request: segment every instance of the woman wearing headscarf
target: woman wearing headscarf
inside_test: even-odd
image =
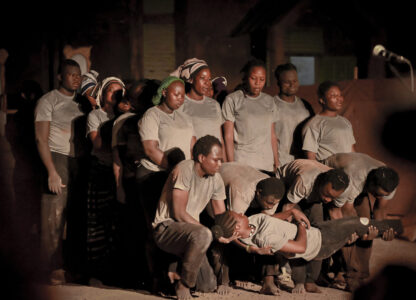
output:
[[[196,140],[194,129],[191,119],[186,114],[179,110],[184,101],[185,92],[184,81],[174,76],[170,76],[163,80],[152,101],[155,106],[147,110],[138,124],[139,128],[139,132],[146,157],[141,159],[139,168],[136,177],[139,178],[143,177],[150,173],[168,169],[169,168],[168,157],[168,153],[175,148],[179,148],[184,154],[186,159],[191,159],[191,150]]]
[[[197,139],[206,135],[211,135],[217,137],[223,144],[223,137],[221,128],[223,121],[221,113],[221,108],[218,102],[211,98],[210,97],[212,87],[211,78],[211,72],[207,63],[203,60],[192,58],[185,61],[183,65],[179,66],[171,75],[179,77],[185,81],[189,88],[187,90],[185,97],[184,103],[180,109],[183,112],[191,118]]]
[[[124,95],[125,89],[124,83],[118,77],[109,77],[104,79],[99,88],[97,99],[100,103],[100,107],[91,111],[88,116],[87,123],[87,135],[92,145],[91,160],[88,184],[87,213],[87,249],[88,271],[90,277],[105,278],[109,273],[112,260],[112,251],[114,248],[114,228],[115,218],[114,214],[115,210],[115,184],[112,166],[111,137],[112,124],[115,114],[117,99],[120,94]]]
[[[244,163],[272,176],[274,176],[274,172],[279,165],[277,146],[277,141],[274,128],[277,117],[277,109],[272,97],[262,91],[266,82],[266,69],[264,63],[258,60],[251,60],[243,67],[242,71],[244,75],[243,80],[242,89],[234,92],[228,95],[223,103],[222,112],[224,120],[224,135],[226,152],[228,161],[235,161]]]

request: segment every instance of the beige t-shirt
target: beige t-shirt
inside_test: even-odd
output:
[[[359,194],[362,193],[365,185],[368,173],[372,170],[386,165],[384,163],[373,158],[366,154],[360,153],[339,153],[331,156],[324,160],[323,163],[329,167],[342,169],[348,176],[350,180],[349,185],[339,198],[335,199],[334,204],[338,207],[342,207],[346,202],[353,203]],[[395,190],[387,196],[383,197],[383,199],[389,200],[393,198],[396,190]]]
[[[259,206],[255,198],[256,185],[260,181],[266,178],[269,178],[269,176],[250,166],[237,162],[226,162],[228,163],[223,163],[219,172],[225,184],[227,197],[227,202],[229,210],[244,214],[249,207],[257,208]],[[278,205],[277,203],[273,208],[269,209],[264,213],[270,214],[274,214]]]
[[[353,129],[351,123],[345,118],[339,115],[335,117],[316,115],[308,121],[302,131],[303,141],[303,145],[302,149],[308,151],[316,153],[316,158],[319,162],[335,153],[347,153],[352,151],[352,147],[356,142],[353,133]]]
[[[239,239],[245,244],[263,248],[264,247],[271,246],[273,252],[277,252],[290,240],[295,240],[297,233],[297,225],[288,222],[265,214],[257,214],[249,217],[249,223],[255,226],[255,231],[251,237],[244,239]],[[294,256],[289,256],[290,259],[302,258],[306,260],[311,260],[317,256],[321,248],[322,242],[322,238],[320,230],[312,226],[310,229],[306,229],[307,235],[307,246],[304,253],[298,253]]]
[[[218,102],[213,99],[204,96],[203,100],[194,100],[185,95],[185,99],[183,105],[178,109],[190,117],[192,121],[195,133],[197,139],[206,135],[211,135],[217,137],[221,142],[221,126],[223,122],[221,111],[221,108]]]
[[[211,200],[220,201],[224,201],[226,197],[225,192],[224,184],[220,175],[217,172],[214,176],[200,177],[195,170],[195,162],[192,160],[187,160],[180,162],[176,167],[177,171],[177,177],[174,181],[171,172],[164,186],[158,205],[155,218],[152,224],[154,228],[160,223],[169,220],[173,220],[172,209],[173,193],[173,189],[179,189],[188,192],[188,200],[186,208],[186,212],[190,214],[194,218],[199,221],[199,216],[200,214]]]
[[[105,123],[110,121],[114,116],[114,114],[103,111],[101,107],[93,110],[88,114],[86,135],[88,136],[90,133],[95,131],[102,135],[103,133],[99,131]],[[102,163],[106,165],[111,165],[112,161],[111,145],[104,145],[106,141],[111,143],[109,136],[101,136],[103,143],[102,151],[98,151],[93,148],[91,154],[97,158]]]
[[[242,162],[260,170],[273,171],[274,160],[271,142],[271,125],[277,121],[277,109],[272,97],[266,93],[262,93],[256,98],[249,97],[240,90],[227,95],[222,107],[222,113],[224,121],[230,121],[234,123],[234,160],[238,162]]]
[[[55,89],[42,96],[39,100],[35,110],[35,122],[46,121],[50,121],[50,128],[48,140],[50,151],[58,153],[72,157],[76,157],[74,139],[76,133],[74,131],[74,120],[85,114],[80,109],[80,105],[73,100],[75,95],[67,96],[61,93],[56,89]]]
[[[278,118],[275,124],[275,131],[278,142],[279,161],[281,165],[288,163],[294,160],[295,158],[293,154],[293,138],[294,132],[297,126],[303,121],[310,116],[310,112],[306,109],[304,104],[299,97],[295,97],[295,101],[293,103],[282,100],[277,94],[274,98],[277,107],[278,113]]]
[[[304,159],[297,159],[283,166],[277,170],[276,177],[283,180],[287,189],[287,199],[292,203],[297,203],[303,199],[308,199],[311,194],[316,179],[318,175],[331,169],[331,168],[319,162],[314,160]]]
[[[138,123],[140,136],[142,141],[149,140],[153,140],[159,142],[159,149],[164,152],[176,147],[180,148],[183,152],[186,159],[190,159],[191,156],[190,151],[192,137],[195,136],[192,122],[186,114],[177,110],[170,114],[164,112],[156,106],[154,106],[146,111],[142,118]],[[162,170],[162,168],[154,163],[149,158],[141,159],[141,164],[149,170],[158,171]]]

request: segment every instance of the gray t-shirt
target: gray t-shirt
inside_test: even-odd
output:
[[[75,94],[70,96],[66,96],[55,89],[42,96],[39,100],[35,110],[35,122],[46,121],[50,121],[50,128],[48,140],[50,151],[73,157],[75,157],[75,151],[74,138],[75,134],[74,129],[74,120],[85,114],[81,110],[79,104],[74,101]]]
[[[365,185],[368,173],[372,170],[386,165],[384,163],[373,158],[366,154],[360,153],[339,153],[331,156],[324,160],[323,163],[329,167],[342,169],[348,176],[350,180],[349,185],[339,198],[335,199],[334,204],[338,207],[342,207],[346,202],[353,203],[359,194],[362,193]],[[383,199],[389,200],[393,198],[396,190],[395,190],[387,196],[383,197]]]
[[[352,151],[352,147],[356,142],[353,133],[353,129],[351,123],[345,118],[339,115],[335,117],[316,115],[308,121],[302,131],[303,141],[303,145],[302,149],[308,151],[316,153],[316,159],[320,161],[336,153],[348,153]]]
[[[261,248],[269,246],[271,247],[273,252],[279,251],[290,240],[295,240],[297,233],[297,225],[288,222],[265,214],[257,214],[249,217],[249,224],[255,225],[255,231],[251,237],[244,239],[240,239],[243,243]],[[322,239],[320,230],[312,226],[310,229],[306,229],[307,235],[307,246],[304,253],[298,253],[294,256],[287,256],[291,259],[302,258],[306,260],[312,260],[317,256],[321,248],[322,243]]]
[[[277,107],[278,113],[278,119],[275,124],[275,132],[277,137],[278,143],[279,163],[283,165],[290,162],[294,160],[295,158],[293,154],[293,139],[295,130],[299,124],[310,116],[310,112],[306,109],[304,104],[299,97],[295,97],[295,101],[293,103],[282,100],[277,94],[274,98]]]
[[[266,93],[262,93],[256,98],[249,97],[240,90],[227,95],[222,107],[222,114],[225,121],[230,121],[234,123],[234,161],[241,162],[248,164],[253,167],[260,170],[273,171],[274,160],[271,142],[271,125],[277,121],[277,109],[272,97]]]
[[[303,199],[308,199],[311,194],[316,179],[318,175],[331,169],[331,168],[319,162],[314,160],[304,159],[297,159],[279,168],[277,171],[276,177],[281,179],[284,181],[287,191],[287,199],[292,203],[297,203]]]
[[[87,122],[87,130],[86,132],[87,136],[92,132],[96,131],[102,134],[100,131],[103,125],[114,117],[114,114],[103,111],[102,108],[92,110],[88,115]],[[112,161],[111,145],[105,145],[109,147],[103,147],[103,150],[99,151],[93,149],[91,153],[94,156],[102,163],[106,165],[111,165]],[[107,139],[111,137],[102,137],[103,141]]]
[[[160,150],[164,152],[176,147],[180,148],[183,152],[186,160],[191,158],[190,150],[192,138],[195,135],[191,119],[185,114],[177,110],[173,111],[170,115],[164,112],[156,106],[154,106],[146,111],[142,118],[138,123],[140,136],[142,141],[149,140],[153,140],[158,142]],[[148,169],[154,171],[159,171],[163,169],[154,163],[149,158],[141,159],[141,164]]]
[[[224,184],[220,175],[217,172],[214,176],[200,177],[195,170],[195,162],[192,160],[187,160],[180,162],[176,167],[177,171],[177,176],[176,180],[173,180],[173,171],[169,176],[164,186],[158,205],[155,218],[152,225],[155,227],[160,223],[169,220],[173,220],[172,210],[173,192],[174,189],[179,189],[188,192],[188,200],[186,210],[192,217],[199,221],[199,215],[205,208],[211,199],[218,201],[224,201],[226,197],[225,192]]]
[[[237,162],[226,162],[228,163],[223,163],[219,172],[225,184],[227,196],[227,203],[230,210],[239,213],[245,213],[249,207],[255,208],[259,207],[255,197],[256,186],[258,182],[266,178],[269,178],[269,176],[250,166]],[[276,206],[265,212],[268,214],[274,214],[278,204],[274,205]]]
[[[185,95],[185,99],[183,105],[178,109],[188,115],[192,120],[193,125],[195,133],[197,139],[206,135],[211,135],[217,137],[221,142],[221,126],[223,122],[221,111],[221,108],[218,102],[213,99],[204,96],[203,100],[194,100]]]

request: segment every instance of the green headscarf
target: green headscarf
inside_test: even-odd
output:
[[[182,82],[183,85],[184,83],[184,81],[177,77],[173,76],[169,76],[163,80],[160,85],[155,96],[152,98],[152,102],[155,106],[160,104],[162,98],[162,94],[163,90],[167,89],[172,83],[178,81]]]

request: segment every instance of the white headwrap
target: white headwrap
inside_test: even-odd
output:
[[[207,63],[203,60],[195,58],[192,58],[187,60],[180,66],[174,71],[170,74],[170,76],[174,76],[182,79],[188,83],[191,78],[193,73],[198,70],[202,67],[208,67]]]
[[[101,83],[98,91],[97,98],[97,105],[101,107],[101,102],[103,94],[103,93],[108,86],[112,83],[118,83],[122,86],[123,90],[123,97],[125,93],[125,85],[122,80],[116,77],[106,77]]]

